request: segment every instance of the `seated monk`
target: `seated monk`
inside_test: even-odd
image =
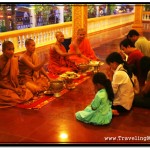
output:
[[[18,57],[15,57],[14,54],[14,44],[10,41],[4,41],[2,45],[2,50],[3,54],[0,57],[0,108],[2,108],[14,106],[25,101],[30,100],[33,96],[33,94],[24,86],[19,86],[18,81]]]
[[[77,67],[72,62],[68,60],[68,56],[71,55],[67,53],[65,48],[62,43],[63,41],[64,43],[64,36],[62,32],[58,31],[55,34],[56,40],[57,40],[55,44],[53,44],[50,48],[50,57],[49,62],[48,69],[50,73],[58,75],[59,74],[61,74],[68,71],[76,71],[77,69]]]
[[[86,33],[84,29],[83,28],[79,28],[81,29],[78,29],[77,34],[77,38],[73,40],[69,47],[70,47],[69,52],[70,53],[74,53],[78,54],[76,56],[74,55],[69,57],[70,60],[74,60],[76,63],[77,64],[90,62],[88,61],[93,60],[98,60],[99,62],[99,58],[97,58],[92,48],[91,47],[89,40],[85,37],[86,35]]]
[[[33,94],[38,94],[38,93],[48,89],[49,85],[49,84],[50,79],[47,73],[44,69],[43,66],[48,60],[48,56],[46,55],[45,54],[45,59],[41,62],[39,62],[39,59],[35,51],[35,43],[33,39],[27,39],[25,42],[26,51],[21,55],[20,54],[19,63],[19,72],[20,70],[19,77],[19,83],[22,85],[26,84],[27,88],[31,90]]]

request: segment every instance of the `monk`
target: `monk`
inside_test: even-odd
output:
[[[98,60],[99,62],[99,58],[97,58],[92,48],[91,47],[89,40],[86,37],[86,33],[84,29],[83,28],[79,28],[81,29],[78,29],[77,34],[77,38],[73,40],[69,47],[70,47],[69,52],[70,53],[75,53],[79,56],[77,57],[73,56],[69,58],[72,60],[76,61],[76,63],[86,63],[90,61],[91,60]],[[84,58],[84,61],[83,59],[79,59],[79,57],[82,58]]]
[[[72,55],[74,54],[68,54],[65,48],[62,43],[64,42],[64,35],[61,31],[57,31],[55,34],[56,39],[56,43],[51,46],[50,49],[50,56],[48,68],[49,72],[55,75],[58,75],[64,73],[68,71],[76,71],[77,69],[77,68],[74,64],[74,63],[68,60],[68,56]]]
[[[2,50],[3,54],[0,57],[0,108],[4,108],[8,107],[15,106],[19,103],[21,103],[31,99],[33,96],[33,94],[24,86],[20,86],[18,83],[18,57],[15,57],[14,54],[14,44],[10,41],[4,41],[2,45]]]
[[[49,77],[47,73],[44,69],[43,66],[48,60],[48,56],[46,55],[45,54],[45,58],[41,63],[39,60],[38,56],[35,51],[35,43],[33,39],[27,39],[25,42],[26,51],[21,55],[20,54],[19,63],[19,72],[20,70],[19,77],[19,83],[22,85],[26,85],[28,89],[30,89],[34,95],[44,91],[48,89],[50,85],[49,84],[51,79]]]

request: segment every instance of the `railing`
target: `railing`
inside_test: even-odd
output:
[[[143,15],[141,16],[143,16],[142,20],[145,21],[150,21],[150,11],[143,11]]]
[[[130,23],[134,21],[134,13],[128,13],[124,14],[113,15],[107,16],[103,16],[96,18],[88,19],[88,33],[96,32],[102,30],[108,29],[113,27],[122,25],[128,23]]]
[[[25,50],[25,46],[24,43],[27,38],[31,38],[35,40],[36,46],[37,47],[38,47],[50,44],[55,42],[55,32],[58,31],[62,31],[64,33],[65,37],[71,37],[72,35],[72,22],[67,22],[69,23],[65,23],[59,24],[51,25],[39,27],[27,29],[4,32],[0,34],[0,53],[1,55],[2,48],[2,44],[4,40],[9,40],[13,42],[15,47],[15,53],[24,51]]]
[[[2,47],[1,47],[4,40],[9,40],[13,42],[15,47],[15,53],[21,52],[25,50],[25,48],[24,43],[27,38],[31,38],[35,40],[36,46],[37,48],[43,46],[45,46],[51,44],[55,42],[55,32],[58,31],[58,30],[63,32],[65,36],[65,38],[72,37],[72,22],[68,22],[66,23],[65,23],[50,25],[39,27],[32,28],[26,29],[18,30],[7,32],[0,33],[0,55],[1,53]],[[108,16],[100,17],[96,18],[88,19],[88,34],[103,30],[108,29],[115,26],[124,25],[124,24],[133,22],[134,16],[134,14],[132,13],[125,13],[127,14],[123,14]]]
[[[150,31],[150,11],[144,11],[142,17],[143,25],[144,31]]]

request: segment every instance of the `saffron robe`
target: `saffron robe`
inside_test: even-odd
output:
[[[24,87],[19,86],[18,83],[18,59],[17,57],[13,57],[7,60],[5,59],[4,58],[2,54],[0,57],[0,83],[1,81],[0,90],[0,108],[4,108],[14,106],[18,104],[19,103],[21,103],[31,99],[33,96],[33,94],[29,90]],[[20,88],[20,92],[22,92],[18,95],[15,91],[15,88]],[[2,84],[6,85],[10,87],[10,89],[5,88],[1,86]]]
[[[56,50],[52,47],[50,47],[50,52],[49,50],[50,57],[49,62],[48,69],[50,73],[58,75],[64,73],[68,71],[72,71],[77,70],[76,66],[70,61],[69,61],[67,57],[62,56],[56,52]],[[66,51],[65,47],[62,45],[58,47],[62,50],[61,51],[65,53]]]
[[[85,37],[79,45],[78,44],[79,51],[80,49],[81,54],[92,60],[97,60],[96,56],[93,49],[91,47],[89,40],[86,38]],[[73,45],[71,43],[69,47],[70,47],[70,48],[69,52],[72,53],[76,53],[76,52]]]
[[[35,71],[31,68],[24,62],[20,59],[19,60],[19,82],[22,86],[23,85],[25,84],[28,89],[32,91],[33,94],[36,94],[43,91],[47,90],[49,87],[48,79],[44,76],[41,75],[40,71]],[[26,53],[25,53],[20,56],[21,57],[26,57],[26,59],[28,59],[31,63],[35,65],[35,66],[39,64],[39,59],[37,54],[35,53],[34,53],[30,56],[26,55]]]

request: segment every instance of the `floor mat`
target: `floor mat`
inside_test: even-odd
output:
[[[41,95],[39,98],[31,100],[21,104],[18,104],[17,107],[27,109],[39,109],[41,108],[50,102],[58,98],[54,96],[49,96]],[[91,77],[88,76],[82,76],[81,78],[75,81],[75,86],[76,86],[80,84],[89,78]],[[66,89],[64,89],[60,92],[61,96],[66,93],[70,91],[71,90],[69,90],[65,88]]]

